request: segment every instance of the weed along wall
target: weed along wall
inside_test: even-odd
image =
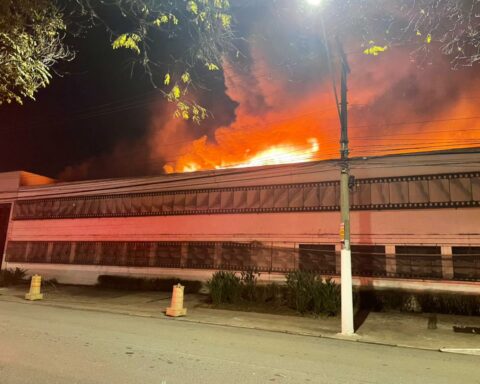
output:
[[[303,270],[337,278],[339,273],[339,203],[338,166],[334,160],[290,165],[176,174],[144,178],[116,179],[69,183],[51,183],[43,185],[18,185],[17,190],[7,196],[0,194],[0,203],[12,204],[2,268],[20,267],[64,283],[95,284],[99,275],[111,274],[141,276],[172,276],[187,279],[207,280],[215,270],[241,270],[254,269],[261,272],[260,280],[283,281],[287,272]],[[351,192],[352,264],[355,284],[365,286],[480,292],[480,162],[478,154],[463,151],[352,160],[351,168],[356,180]]]

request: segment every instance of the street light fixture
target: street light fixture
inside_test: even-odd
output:
[[[308,4],[312,5],[313,6],[318,6],[325,1],[323,0],[306,0]]]

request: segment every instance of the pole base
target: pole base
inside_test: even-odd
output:
[[[358,334],[354,333],[337,333],[335,336],[340,339],[351,340],[356,340],[360,339],[360,336]]]

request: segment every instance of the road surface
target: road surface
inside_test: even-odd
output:
[[[41,306],[34,303],[24,304],[0,301],[0,384],[20,384],[29,383],[44,384],[103,383],[114,384],[241,383],[323,383],[327,384],[388,383],[428,384],[455,383],[469,384],[480,383],[480,360],[478,356],[459,355],[350,342],[192,323],[168,319],[157,319]]]

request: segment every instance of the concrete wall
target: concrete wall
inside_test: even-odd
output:
[[[13,241],[166,241],[254,241],[298,243],[302,242],[321,243],[338,243],[340,219],[338,212],[289,212],[285,213],[196,215],[186,216],[167,216],[32,220],[11,221],[8,240]],[[352,244],[386,244],[447,245],[480,245],[480,207],[466,209],[444,209],[373,211],[355,211],[351,213],[352,237]]]
[[[288,203],[286,208],[281,207],[277,212],[239,213],[185,214],[157,216],[135,216],[130,212],[125,212],[125,217],[53,218],[37,220],[10,220],[7,241],[16,242],[41,241],[48,242],[61,241],[77,242],[82,241],[166,241],[261,242],[271,246],[297,248],[299,243],[335,244],[339,250],[339,236],[340,214],[335,209],[318,211],[289,211]],[[460,154],[436,154],[416,156],[396,156],[372,159],[356,159],[351,162],[352,173],[359,179],[422,175],[445,175],[457,172],[469,173],[471,189],[468,199],[472,204],[467,208],[456,208],[449,206],[410,209],[410,205],[395,209],[384,206],[379,211],[373,206],[351,212],[352,244],[386,245],[386,254],[394,253],[396,245],[434,245],[442,248],[442,276],[451,279],[452,271],[451,246],[480,246],[480,207],[478,203],[480,188],[480,155],[473,152]],[[175,191],[215,188],[245,188],[250,186],[298,183],[313,183],[338,180],[338,164],[334,161],[258,168],[247,170],[226,170],[154,177],[102,180],[44,185],[33,185],[52,183],[51,179],[19,172],[0,174],[0,201],[35,200],[35,204],[43,204],[45,198],[70,198],[75,196],[104,195],[112,196],[128,193],[163,193]],[[211,275],[212,270],[123,267],[91,265],[23,264],[4,262],[3,268],[19,266],[62,282],[94,284],[98,275],[108,273],[159,276],[163,275],[204,279]],[[380,286],[428,287],[436,289],[478,289],[479,283],[417,280],[358,278],[356,283]],[[266,279],[283,279],[283,275],[267,273],[262,275]],[[395,272],[395,263],[387,259],[387,272]],[[457,201],[448,197],[450,203]]]

